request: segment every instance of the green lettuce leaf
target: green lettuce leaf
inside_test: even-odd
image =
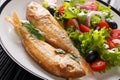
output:
[[[100,58],[106,61],[107,62],[107,66],[104,71],[101,72],[105,72],[107,70],[111,69],[111,68],[116,66],[120,66],[120,49],[119,51],[117,47],[115,50],[115,51],[110,52],[110,51],[103,49],[102,49],[98,51],[102,54],[100,54]]]
[[[91,27],[93,27],[93,28],[99,23],[102,21],[101,17],[97,15],[93,15],[91,18],[90,23],[91,23]]]

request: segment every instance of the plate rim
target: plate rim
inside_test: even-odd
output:
[[[44,80],[48,80],[48,79],[44,77],[37,74],[31,70],[27,68],[13,57],[6,48],[2,42],[1,37],[0,35],[0,44],[5,52],[8,56],[9,57],[17,64],[20,65],[18,66],[24,69],[24,70],[34,75],[35,76]],[[112,6],[101,0],[95,0],[101,3],[106,6],[111,6],[111,10],[114,11],[120,18],[120,12]],[[13,0],[5,0],[1,6],[0,7],[0,17],[1,15],[1,14],[4,9],[8,3],[12,1]],[[0,2],[1,2],[1,1],[0,0]]]

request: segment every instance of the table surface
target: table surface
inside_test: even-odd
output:
[[[43,80],[33,75],[27,71],[22,68],[13,61],[6,53],[1,46],[0,44],[0,80]],[[115,6],[113,7],[120,11],[120,5],[116,6],[115,4],[116,2],[114,1],[118,1],[117,4],[118,2],[119,4],[120,0],[101,0],[104,1],[107,3],[112,4],[110,5]],[[6,0],[0,0],[0,7],[4,2]]]

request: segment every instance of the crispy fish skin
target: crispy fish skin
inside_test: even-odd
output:
[[[81,65],[72,59],[67,55],[61,54],[55,52],[56,48],[53,47],[47,43],[43,41],[39,40],[34,37],[28,32],[26,28],[22,27],[22,25],[19,19],[18,18],[16,13],[15,12],[12,14],[12,18],[6,17],[6,20],[12,23],[15,29],[19,34],[21,37],[23,45],[28,54],[43,68],[47,71],[57,76],[65,78],[70,78],[68,77],[75,78],[80,77],[85,75],[85,71],[82,69]]]
[[[79,57],[80,61],[79,64],[80,62],[81,68],[82,66],[85,71],[86,71],[86,75],[89,72],[93,74],[92,70],[91,69],[85,60],[81,57],[79,52],[74,46],[72,42],[66,32],[63,28],[54,18],[49,12],[49,11],[44,8],[39,4],[35,2],[31,2],[28,6],[27,8],[26,15],[27,20],[28,20],[34,23],[36,27],[37,28],[41,30],[44,34],[45,38],[47,42],[55,47],[61,48],[66,51],[72,54],[77,57]]]

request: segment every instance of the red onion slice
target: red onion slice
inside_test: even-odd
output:
[[[88,14],[86,18],[86,24],[89,28],[90,26],[90,21],[92,16],[95,15],[99,15],[101,17],[102,21],[105,21],[105,18],[101,12],[96,11],[92,11],[89,13]]]
[[[74,23],[76,30],[80,33],[82,33],[80,30],[78,21],[76,19],[72,19],[73,24]]]
[[[77,20],[76,19],[72,19],[72,21],[74,24],[77,30],[78,29],[79,31],[79,24]]]

